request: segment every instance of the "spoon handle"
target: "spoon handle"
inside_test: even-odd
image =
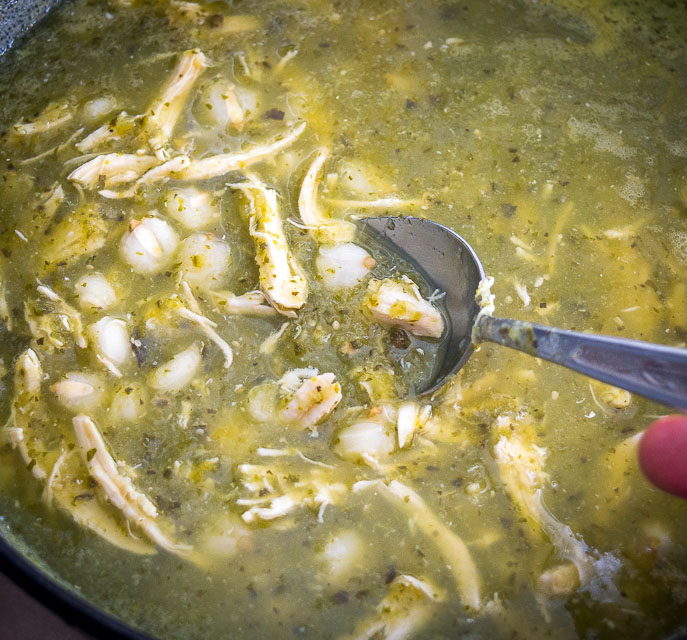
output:
[[[477,321],[473,335],[474,342],[491,341],[536,356],[667,405],[687,411],[687,348],[675,348],[639,341],[559,329],[527,322],[484,316]]]

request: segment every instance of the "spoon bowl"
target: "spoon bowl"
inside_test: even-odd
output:
[[[414,217],[368,217],[356,221],[364,242],[382,244],[390,251],[411,262],[428,285],[443,292],[443,309],[447,322],[440,359],[431,377],[419,392],[425,394],[435,391],[467,362],[476,344],[485,341],[497,343],[561,365],[607,383],[626,389],[667,405],[687,410],[687,349],[671,347],[639,341],[565,330],[518,320],[497,318],[479,313],[481,308],[475,298],[480,283],[486,276],[476,252],[466,240],[449,228],[430,220]]]

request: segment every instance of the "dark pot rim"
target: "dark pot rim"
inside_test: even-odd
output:
[[[38,566],[29,560],[27,556],[14,547],[7,539],[4,533],[0,533],[0,571],[32,597],[69,624],[78,628],[93,637],[104,640],[154,640],[152,636],[144,634],[104,611],[84,598],[71,591]]]

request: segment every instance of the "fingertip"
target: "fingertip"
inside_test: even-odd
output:
[[[674,415],[665,417],[655,421],[645,432],[639,444],[638,456],[640,467],[647,479],[659,488],[674,495],[687,499],[687,416]]]

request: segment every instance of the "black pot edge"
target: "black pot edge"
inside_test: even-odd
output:
[[[28,594],[69,624],[100,640],[155,640],[151,637],[127,625],[66,588],[33,563],[23,554],[13,547],[4,535],[0,534],[0,571]]]
[[[22,42],[38,23],[44,20],[55,7],[63,2],[63,0],[0,0],[0,57],[21,46]]]

